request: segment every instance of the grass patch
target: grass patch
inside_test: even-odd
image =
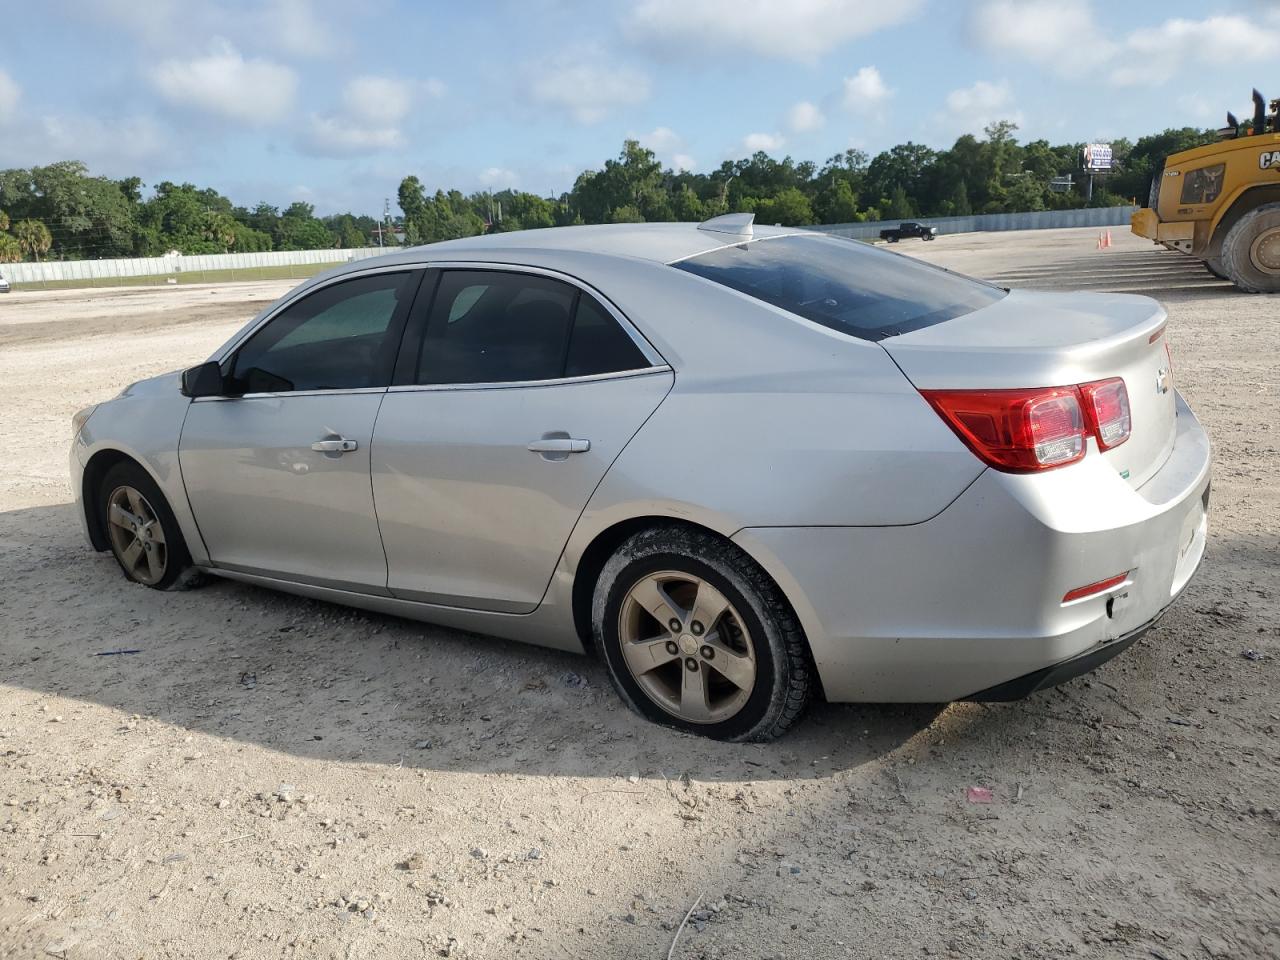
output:
[[[29,290],[53,290],[112,287],[168,286],[171,280],[179,284],[195,284],[290,279],[303,280],[334,267],[345,265],[346,260],[326,263],[271,266],[204,271],[196,270],[146,276],[101,278],[27,282],[10,281],[14,292]]]

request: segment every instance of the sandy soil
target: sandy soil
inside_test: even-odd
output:
[[[1202,574],[1156,631],[1096,674],[1016,704],[932,707],[822,706],[779,744],[740,746],[704,742],[641,723],[621,706],[593,661],[299,600],[223,581],[183,594],[127,586],[110,559],[87,550],[70,507],[65,464],[71,412],[141,377],[198,361],[290,282],[0,297],[0,599],[0,957],[665,957],[684,913],[701,898],[673,953],[679,958],[856,957],[1280,957],[1280,542],[1280,381],[1275,368],[1278,300],[1238,295],[1193,263],[1114,230],[1115,248],[1095,252],[1096,230],[949,237],[897,248],[967,272],[1023,286],[1148,292],[1169,306],[1177,381],[1210,430],[1217,450],[1210,546]],[[992,805],[966,803],[969,785],[991,787]]]

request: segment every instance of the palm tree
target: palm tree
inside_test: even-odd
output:
[[[21,246],[15,238],[6,234],[0,234],[0,263],[8,263],[17,262],[21,260],[23,256],[23,251]]]
[[[6,211],[0,210],[0,234],[8,230],[10,223],[10,219]]]
[[[13,233],[22,250],[38,261],[41,255],[47,252],[51,246],[52,238],[48,228],[39,220],[26,219],[14,224]]]

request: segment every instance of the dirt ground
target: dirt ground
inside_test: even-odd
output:
[[[199,361],[290,282],[0,296],[0,546],[0,956],[82,958],[666,957],[685,912],[698,903],[673,952],[676,958],[976,957],[1273,958],[1280,956],[1280,383],[1276,370],[1279,299],[1239,295],[1195,264],[1116,230],[1112,250],[1095,251],[1095,229],[958,236],[896,249],[1019,287],[1140,291],[1168,307],[1177,384],[1204,420],[1216,447],[1210,544],[1201,574],[1156,631],[1094,675],[1012,705],[818,706],[794,733],[772,745],[715,744],[646,725],[623,709],[594,661],[371,615],[218,580],[192,593],[161,593],[125,584],[111,558],[86,548],[70,504],[66,465],[71,412],[142,377]],[[993,804],[967,803],[971,785],[991,787]]]

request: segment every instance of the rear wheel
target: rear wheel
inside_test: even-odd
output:
[[[593,632],[618,692],[630,707],[649,720],[720,740],[761,741],[777,738],[798,719],[810,697],[813,680],[807,645],[796,617],[770,577],[734,545],[706,532],[680,527],[663,527],[640,532],[622,544],[600,573],[593,599]]]
[[[113,466],[104,477],[99,492],[99,506],[112,552],[126,577],[135,582],[157,589],[167,589],[190,585],[194,580],[191,558],[174,515],[159,488],[148,474],[137,464],[126,462]]]
[[[1280,203],[1263,204],[1247,213],[1231,227],[1223,241],[1221,264],[1224,272],[1240,290],[1250,293],[1269,293],[1280,292]]]

